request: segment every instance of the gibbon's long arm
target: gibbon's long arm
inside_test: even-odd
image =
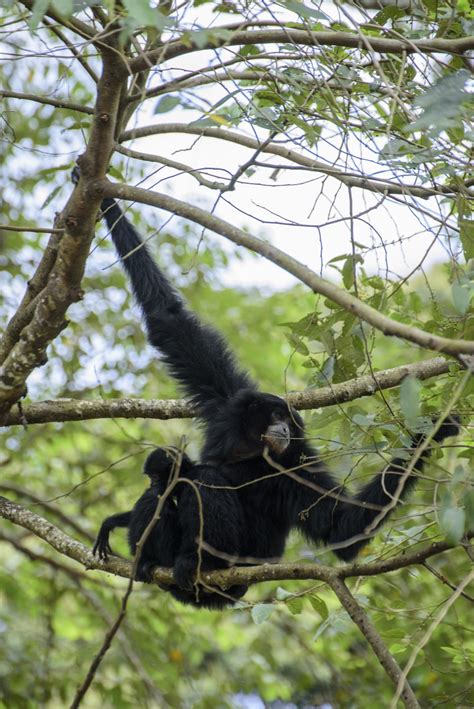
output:
[[[316,503],[307,517],[297,522],[297,526],[313,541],[335,545],[334,553],[340,558],[350,562],[376,531],[371,532],[366,538],[350,543],[344,543],[367,533],[367,528],[372,524],[383,508],[390,504],[396,494],[400,479],[409,465],[411,456],[407,459],[395,458],[386,466],[384,471],[374,476],[356,495],[353,503],[349,500],[331,501],[330,497],[325,498],[321,504]],[[399,499],[404,500],[418,481],[416,473],[421,472],[431,451],[428,447],[415,462],[413,471],[405,481]],[[432,439],[440,444],[445,438],[459,434],[459,418],[453,415],[444,421]],[[320,485],[338,492],[333,480],[330,476],[315,477]],[[414,455],[425,437],[422,433],[412,439],[412,449]],[[303,492],[305,502],[308,507],[308,493]],[[382,521],[377,525],[377,529],[388,517],[388,513]]]
[[[149,341],[155,347],[161,351],[172,375],[179,381],[196,406],[200,415],[206,418],[222,401],[230,398],[242,389],[256,389],[255,385],[247,374],[241,371],[222,337],[212,327],[205,325],[188,309],[180,296],[157,266],[139,235],[113,199],[107,198],[102,201],[101,209],[111,233],[118,254],[130,279],[135,297],[143,312]]]

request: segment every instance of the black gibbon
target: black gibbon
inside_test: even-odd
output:
[[[374,533],[365,533],[382,508],[392,501],[407,461],[396,457],[352,498],[319,461],[317,452],[305,438],[302,417],[282,399],[269,393],[261,393],[248,374],[240,369],[223,338],[211,327],[202,323],[188,308],[156,264],[134,228],[113,199],[106,198],[101,207],[118,253],[129,277],[135,297],[142,310],[149,342],[159,350],[171,374],[190,398],[205,431],[200,464],[193,465],[186,457],[179,475],[194,483],[180,482],[164,506],[163,513],[144,547],[138,578],[147,579],[153,565],[172,567],[175,584],[169,590],[179,600],[202,607],[221,608],[245,594],[246,586],[236,586],[224,592],[195,585],[196,569],[207,570],[267,560],[275,561],[283,555],[287,538],[292,529],[298,529],[312,543],[330,545],[340,559],[351,561]],[[104,557],[108,556],[108,533],[116,526],[127,526],[131,552],[156,511],[157,499],[168,483],[171,465],[158,450],[159,464],[148,461],[145,470],[151,479],[151,486],[138,501],[132,511],[110,517],[104,521],[94,550]],[[413,487],[426,459],[426,451],[415,463],[413,472],[406,480],[400,497],[404,498]],[[433,438],[438,442],[458,432],[458,421],[454,418],[444,422]],[[414,450],[424,438],[419,435],[411,441]]]
[[[128,540],[131,553],[135,556],[137,544],[144,533],[156,510],[159,497],[164,493],[170,482],[172,473],[181,480],[165,499],[157,521],[145,541],[139,557],[135,580],[150,582],[152,567],[157,566],[173,568],[173,574],[177,585],[162,587],[182,602],[191,602],[211,608],[218,608],[244,595],[247,590],[245,585],[234,585],[226,591],[227,603],[223,593],[217,593],[199,588],[192,592],[193,579],[200,564],[203,570],[217,569],[230,566],[230,558],[238,558],[240,540],[243,533],[243,515],[238,497],[234,490],[222,489],[223,479],[214,467],[192,463],[188,456],[171,447],[155,449],[148,457],[144,466],[144,473],[150,477],[150,486],[137,501],[131,511],[116,514],[106,518],[102,524],[92,552],[104,560],[113,552],[109,544],[110,531],[118,527],[128,528]],[[198,538],[213,548],[225,549],[230,556],[226,561],[196,545]],[[180,462],[179,469],[175,470],[176,461]],[[203,479],[207,485],[200,484]]]

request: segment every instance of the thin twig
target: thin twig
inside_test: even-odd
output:
[[[164,505],[176,486],[177,482],[177,476],[181,465],[182,457],[182,450],[180,450],[174,461],[170,479],[170,483],[162,495],[157,498],[157,503],[155,511],[149,523],[143,532],[137,543],[129,581],[126,591],[122,599],[120,611],[117,617],[109,629],[99,650],[91,664],[84,680],[78,688],[70,709],[77,709],[80,705],[84,697],[92,683],[99,667],[104,657],[120,627],[125,617],[127,609],[128,601],[132,592],[135,578],[144,545],[160,517]]]
[[[459,597],[463,591],[474,578],[474,568],[459,585],[437,614],[432,622],[420,640],[414,648],[399,678],[397,686],[396,692],[390,704],[390,709],[395,709],[399,698],[403,695],[403,689],[406,684],[407,677],[414,664],[419,653],[430,639],[434,631],[442,621],[451,607]]]
[[[413,691],[402,672],[400,667],[389,651],[378,632],[365,611],[363,610],[349,590],[344,581],[338,578],[329,579],[328,583],[353,621],[359,628],[371,647],[387,675],[397,687],[399,686],[401,690],[399,695],[402,699],[407,709],[419,709],[420,706]]]

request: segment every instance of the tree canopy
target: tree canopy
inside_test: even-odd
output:
[[[467,0],[299,2],[151,2],[147,0],[23,0],[1,6],[1,124],[0,311],[5,324],[0,342],[1,515],[0,706],[229,707],[268,706],[398,707],[471,706],[474,646],[469,628],[472,605],[474,504],[472,427],[474,350],[474,270],[472,72],[474,14]],[[116,532],[112,545],[121,555],[102,562],[91,554],[94,536],[103,517],[128,507],[143,491],[142,461],[153,446],[183,442],[197,456],[201,436],[192,411],[145,340],[140,318],[98,212],[103,197],[116,197],[148,242],[165,272],[203,319],[218,326],[263,390],[283,395],[304,414],[306,426],[329,467],[353,489],[384,466],[393,453],[405,456],[410,432],[424,432],[429,446],[438,425],[454,411],[461,417],[462,434],[434,449],[413,496],[378,534],[355,565],[337,565],[328,550],[317,549],[295,535],[282,562],[209,574],[206,581],[223,587],[244,578],[252,590],[236,608],[220,613],[183,608],[157,586],[170,581],[170,570],[156,569],[152,585],[132,583],[125,538]],[[77,160],[82,174],[77,188],[68,177]]]

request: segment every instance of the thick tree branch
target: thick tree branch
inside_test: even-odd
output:
[[[204,127],[179,123],[163,123],[139,127],[123,132],[119,138],[120,142],[156,135],[171,133],[181,133],[213,138],[223,140],[255,150],[259,149],[264,153],[273,154],[315,172],[319,172],[339,180],[345,185],[388,195],[395,194],[417,197],[425,199],[438,194],[453,194],[462,191],[458,186],[435,185],[431,187],[423,187],[392,182],[362,175],[355,175],[323,162],[304,155],[283,145],[271,142],[264,145],[254,138],[237,132],[215,127]]]
[[[454,547],[446,543],[435,543],[413,554],[402,555],[385,561],[359,565],[353,564],[334,568],[317,564],[264,564],[260,566],[244,568],[233,568],[229,570],[209,573],[202,572],[202,581],[208,586],[220,586],[223,590],[236,583],[252,584],[265,581],[307,579],[324,581],[331,587],[345,609],[368,641],[382,666],[394,683],[401,691],[401,695],[406,707],[419,707],[404,674],[389,652],[368,616],[358,603],[345,584],[343,579],[348,577],[380,574],[416,564],[422,564],[428,558]],[[61,554],[80,563],[87,569],[99,569],[130,579],[133,574],[133,563],[113,557],[106,562],[96,559],[87,547],[65,535],[62,531],[40,516],[0,496],[0,516],[30,531],[45,541]],[[153,580],[157,583],[169,584],[172,580],[171,570],[156,568],[153,573]],[[117,628],[124,611],[124,607],[116,622]],[[128,595],[131,588],[129,583]],[[114,637],[111,630],[110,637]]]
[[[189,403],[184,400],[156,400],[136,399],[96,400],[92,401],[69,399],[57,399],[59,400],[44,401],[22,406],[21,411],[11,410],[0,420],[2,426],[40,423],[76,421],[106,418],[150,418],[164,420],[179,418],[191,418],[194,413]]]
[[[131,563],[116,557],[111,558],[107,563],[96,559],[88,547],[63,533],[60,529],[41,516],[27,509],[0,496],[0,516],[28,530],[46,542],[59,553],[81,564],[87,569],[100,569],[125,578],[130,578]],[[172,579],[170,572],[166,571],[163,578],[163,583],[170,583]]]
[[[152,51],[144,53],[129,62],[130,70],[133,74],[142,71],[159,62],[161,63],[192,52],[208,49],[254,44],[292,44],[317,48],[323,46],[336,46],[388,54],[437,53],[460,54],[474,49],[474,37],[465,37],[458,39],[433,39],[411,40],[384,38],[367,35],[362,39],[360,35],[344,32],[299,30],[286,27],[262,30],[235,31],[232,35],[227,32],[219,37],[219,28],[212,28],[212,39],[204,46],[193,43],[192,34],[183,41],[170,42]]]
[[[103,192],[104,196],[123,199],[150,205],[192,221],[224,237],[235,244],[252,250],[287,271],[316,292],[328,298],[388,336],[395,336],[413,343],[423,348],[456,356],[462,354],[474,354],[474,341],[459,339],[451,339],[436,335],[391,319],[335,284],[319,276],[303,264],[276,247],[250,234],[222,219],[198,207],[164,194],[126,185],[115,184],[105,181],[94,186],[99,191]]]
[[[414,565],[422,565],[429,558],[456,547],[446,542],[436,542],[416,552],[403,554],[390,559],[363,564],[354,563],[335,567],[320,564],[294,563],[263,564],[258,566],[234,567],[228,570],[209,572],[201,571],[202,580],[209,586],[218,586],[224,589],[236,584],[253,584],[268,581],[303,580],[320,580],[328,583],[336,578],[343,579],[353,577],[373,576],[395,571]],[[132,562],[112,556],[107,561],[103,561],[94,556],[89,548],[68,536],[57,527],[44,518],[20,505],[0,496],[0,516],[28,530],[46,542],[59,553],[79,563],[89,570],[101,570],[127,579],[131,578]],[[156,567],[153,572],[153,582],[168,585],[174,582],[171,570]]]
[[[100,203],[100,195],[94,195],[85,199],[79,188],[73,194],[56,226],[65,226],[65,233],[60,237],[52,236],[48,249],[39,266],[33,280],[39,286],[36,295],[29,288],[17,313],[7,327],[6,334],[0,346],[3,358],[0,373],[0,416],[8,411],[11,407],[25,392],[26,381],[31,372],[46,361],[46,347],[67,325],[65,315],[69,305],[82,297],[80,286],[90,245],[94,232],[96,214]],[[124,64],[118,52],[106,47],[103,51],[103,71],[99,84],[94,118],[89,143],[82,160],[85,179],[96,179],[105,175],[115,139],[115,130],[121,87],[125,79]]]
[[[388,389],[399,386],[405,377],[411,376],[424,380],[447,373],[452,366],[458,367],[456,362],[437,357],[420,362],[383,370],[374,374],[369,374],[318,389],[291,393],[286,397],[293,407],[299,410],[314,409],[344,403],[375,394],[380,390]]]
[[[101,418],[150,418],[164,420],[175,418],[190,418],[194,416],[192,406],[185,400],[163,400],[127,399],[90,401],[71,399],[59,399],[22,405],[21,411],[12,410],[3,417],[1,424],[5,426],[86,420]],[[439,357],[410,365],[406,365],[381,371],[373,375],[366,375],[319,389],[290,393],[284,396],[290,404],[299,410],[314,409],[343,403],[374,394],[378,391],[398,386],[406,376],[410,375],[422,380],[447,373],[450,366],[458,366],[453,362]]]
[[[427,559],[455,548],[455,546],[447,542],[435,542],[415,552],[409,552],[387,559],[364,564],[356,562],[335,567],[321,564],[293,563],[278,563],[274,564],[266,563],[260,565],[244,567],[234,567],[226,571],[202,572],[203,579],[210,585],[216,585],[225,589],[235,584],[242,584],[251,585],[267,581],[310,580],[319,580],[327,582],[334,578],[344,579],[351,578],[362,578],[368,576],[377,576],[397,571],[404,568],[419,565],[423,566]],[[470,533],[466,536],[471,539],[474,533]],[[159,581],[158,576],[153,575],[154,580]]]

